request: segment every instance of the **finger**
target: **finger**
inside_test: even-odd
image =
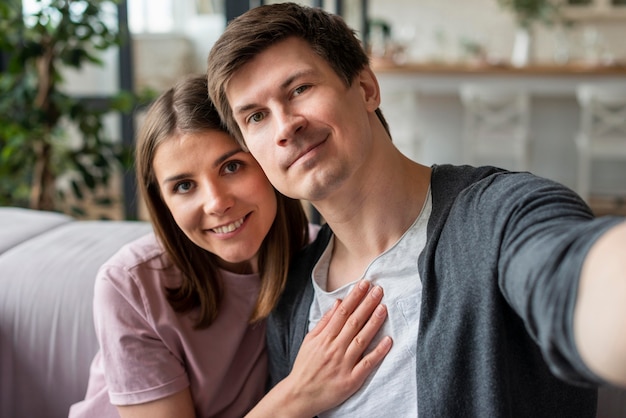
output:
[[[366,355],[357,363],[353,369],[352,378],[358,381],[363,382],[381,362],[389,352],[393,344],[392,340],[389,336],[385,336],[373,350]]]
[[[328,333],[330,338],[335,338],[343,330],[344,326],[352,314],[366,296],[370,287],[370,283],[365,280],[360,280],[353,288],[346,297],[335,310],[329,320],[326,330]],[[356,333],[349,338],[351,339]]]
[[[383,325],[387,317],[387,309],[385,305],[378,305],[358,334],[353,338],[346,350],[346,359],[355,363],[361,358]]]
[[[347,347],[351,344],[354,338],[358,335],[362,328],[372,316],[375,310],[382,300],[383,294],[383,289],[379,286],[374,286],[345,322],[344,326],[337,337],[337,341]]]

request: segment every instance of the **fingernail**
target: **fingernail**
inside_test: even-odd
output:
[[[383,293],[383,291],[381,287],[379,286],[375,286],[370,292],[372,297],[377,298],[381,297]]]
[[[392,345],[392,340],[389,336],[385,336],[381,341],[384,347],[388,347]]]
[[[358,285],[360,289],[365,290],[367,290],[368,289],[370,285],[368,281],[366,280],[361,280]]]
[[[378,305],[375,310],[375,312],[374,312],[377,317],[384,317],[386,314],[386,306],[384,305]]]

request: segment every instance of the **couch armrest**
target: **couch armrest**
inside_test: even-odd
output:
[[[28,209],[11,207],[0,207],[0,254],[37,235],[61,225],[72,221],[72,217],[58,213],[32,210]]]
[[[30,238],[0,255],[0,370],[0,417],[67,417],[70,405],[82,399],[85,395],[91,361],[98,347],[93,325],[92,303],[94,282],[98,268],[124,244],[150,232],[152,227],[147,223],[107,221],[74,221],[63,223]],[[24,215],[16,212],[17,220]],[[5,218],[3,224],[11,223]]]

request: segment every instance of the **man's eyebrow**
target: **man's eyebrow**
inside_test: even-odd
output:
[[[248,112],[253,109],[257,108],[259,106],[255,103],[251,103],[241,106],[239,106],[234,109],[234,113],[237,114],[243,114]]]
[[[281,89],[286,89],[298,79],[313,74],[313,70],[311,69],[306,69],[298,71],[290,76],[280,85]]]
[[[279,86],[281,90],[285,90],[298,79],[312,74],[315,72],[311,69],[305,69],[295,73],[291,75],[282,82]],[[255,103],[252,103],[240,106],[239,106],[234,109],[234,114],[239,114],[246,113],[251,110],[259,107],[259,105]]]

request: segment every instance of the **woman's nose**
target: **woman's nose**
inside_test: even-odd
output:
[[[207,184],[205,187],[205,191],[203,194],[204,203],[203,201],[204,212],[208,214],[219,215],[217,216],[224,215],[234,204],[234,198],[228,187],[212,184]]]

